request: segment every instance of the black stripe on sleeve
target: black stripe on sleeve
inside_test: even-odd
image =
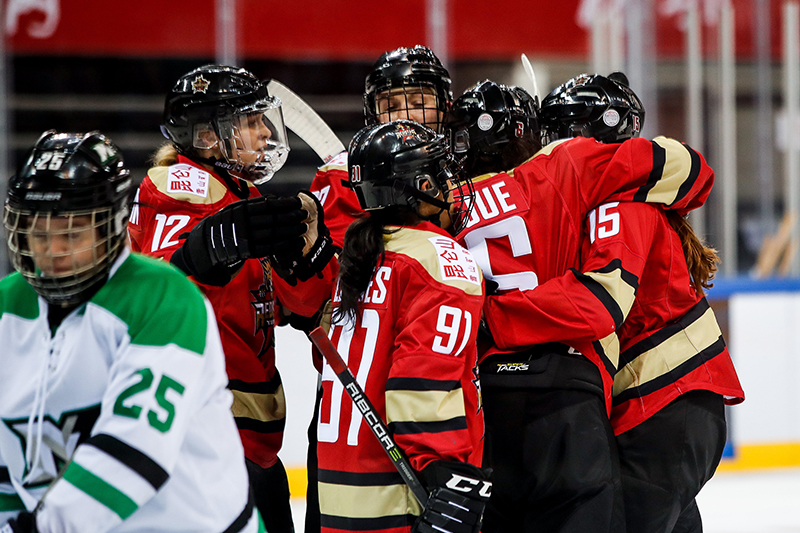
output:
[[[613,320],[616,328],[620,327],[624,320],[623,312],[619,305],[600,283],[589,276],[571,269],[577,280],[589,290],[600,302],[609,313]]]
[[[612,361],[608,357],[599,341],[596,340],[591,343],[598,355],[599,355],[607,373],[613,378],[617,371]]]
[[[416,517],[409,515],[393,515],[381,517],[355,518],[320,514],[320,523],[322,527],[327,528],[345,531],[375,531],[399,529],[404,528],[406,529],[413,524]]]
[[[421,378],[388,378],[386,386],[386,390],[436,391],[444,391],[448,392],[460,388],[460,381],[456,380],[440,380]]]
[[[373,472],[363,473],[324,469],[318,469],[317,474],[319,482],[331,484],[355,486],[385,486],[403,484],[403,480],[398,472]]]
[[[701,168],[701,160],[699,154],[688,146],[684,144],[681,145],[689,152],[691,159],[691,166],[688,177],[681,185],[673,204],[678,202],[684,198],[691,190],[699,175]]]
[[[246,393],[263,394],[275,394],[282,383],[279,373],[276,372],[274,376],[270,381],[251,383],[236,379],[230,379],[228,385],[229,389]]]
[[[269,421],[262,421],[245,417],[234,417],[235,422],[239,430],[248,430],[264,434],[283,432],[285,427],[285,418]]]
[[[668,372],[637,387],[632,387],[623,391],[612,400],[612,405],[616,406],[626,401],[636,398],[647,396],[647,395],[669,386],[715,357],[725,351],[726,345],[721,335],[718,340],[677,367]]]
[[[137,449],[108,434],[97,434],[86,441],[86,444],[90,445],[107,454],[128,467],[139,475],[149,483],[155,490],[159,490],[162,485],[169,479],[169,473],[144,453]]]
[[[402,435],[430,433],[441,433],[451,431],[465,430],[467,427],[466,417],[460,416],[448,420],[440,421],[410,422],[393,422],[388,425],[393,434]]]
[[[703,316],[710,306],[706,298],[702,298],[699,302],[677,321],[663,328],[652,335],[638,342],[620,354],[620,367],[635,360],[640,355],[651,350],[687,327]]]
[[[656,143],[651,141],[651,143],[653,150],[653,165],[650,174],[646,183],[640,187],[634,195],[633,201],[641,202],[645,202],[649,193],[663,176],[664,168],[666,160],[666,150]]]
[[[639,284],[639,280],[637,276],[629,271],[625,270],[620,259],[614,259],[607,266],[591,271],[597,273],[604,274],[619,270],[621,279],[635,290],[638,290]]]

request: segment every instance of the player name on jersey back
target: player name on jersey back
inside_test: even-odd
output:
[[[500,173],[477,178],[474,182],[475,194],[473,207],[466,228],[472,228],[490,222],[495,218],[525,211],[528,206],[520,204],[520,200],[524,198],[519,186],[513,177],[504,173]]]

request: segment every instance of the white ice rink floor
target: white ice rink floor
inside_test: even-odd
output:
[[[800,533],[800,469],[782,469],[784,470],[745,472],[720,472],[705,486],[698,497],[698,503],[703,520],[705,533]],[[296,530],[297,533],[303,533],[305,506],[305,499],[293,499],[292,503]]]

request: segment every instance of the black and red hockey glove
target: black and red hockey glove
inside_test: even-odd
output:
[[[468,463],[445,461],[435,461],[426,467],[421,473],[422,480],[431,492],[425,508],[412,528],[412,533],[478,533],[481,528],[484,509],[490,497],[492,485],[486,472]]]

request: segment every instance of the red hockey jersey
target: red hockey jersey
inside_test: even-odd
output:
[[[564,277],[594,293],[601,303],[576,320],[603,321],[602,315],[615,315],[625,321],[616,331],[620,347],[620,368],[614,380],[611,423],[617,436],[638,425],[682,394],[694,390],[708,390],[724,396],[728,405],[742,403],[744,394],[715,316],[705,297],[694,290],[679,236],[672,228],[663,212],[651,206],[637,203],[605,204],[590,214],[584,247],[586,259],[581,269],[583,274],[575,273]],[[574,286],[569,293],[576,294],[582,288]],[[622,273],[615,277],[612,272]]]
[[[528,295],[530,304],[525,314],[532,327],[539,325],[542,341],[559,341],[572,345],[610,336],[621,347],[619,369],[614,380],[611,420],[614,431],[618,435],[638,425],[683,393],[693,390],[708,390],[724,395],[728,404],[741,403],[744,395],[713,311],[705,298],[694,291],[679,236],[670,225],[664,212],[654,206],[630,202],[611,202],[591,211],[586,221],[582,266],[539,286]]]
[[[470,254],[439,228],[426,222],[414,227],[403,227],[385,238],[386,254],[366,292],[356,324],[333,323],[329,336],[352,372],[388,426],[398,446],[406,452],[414,469],[420,470],[436,459],[468,462],[480,466],[482,458],[483,419],[480,409],[476,369],[476,336],[483,300],[482,274]],[[415,500],[327,363],[322,372],[323,399],[320,407],[318,430],[319,492],[322,530],[326,532],[353,531],[408,532],[421,509]]]
[[[611,198],[664,204],[681,212],[698,207],[706,200],[713,182],[713,172],[698,153],[676,141],[660,137],[652,141],[639,138],[619,144],[602,144],[593,139],[577,138],[550,144],[534,157],[508,173],[491,174],[475,179],[475,205],[467,228],[457,237],[473,254],[487,278],[499,284],[498,294],[487,297],[484,314],[496,343],[481,356],[519,351],[550,341],[547,322],[532,322],[529,315],[531,289],[580,265],[580,250],[583,233],[582,224],[589,211],[607,199]],[[596,342],[576,342],[571,345],[595,363],[603,376],[606,399],[610,408],[612,378],[618,365],[618,347],[613,337],[607,336]]]
[[[346,151],[337,155],[329,162],[318,169],[315,175],[310,189],[317,197],[323,205],[326,225],[330,231],[333,242],[337,247],[342,248],[346,231],[349,226],[362,212],[358,199],[354,191],[344,186],[341,181],[348,181],[348,155]]]
[[[292,311],[308,316],[313,315],[328,295],[314,287],[303,287],[292,289],[276,276],[274,282],[269,263],[255,259],[245,260],[242,268],[231,282],[222,287],[198,284],[214,308],[226,358],[229,386],[234,395],[233,412],[247,457],[263,467],[274,465],[281,445],[285,421],[285,401],[280,376],[275,366],[274,343],[274,329],[276,318],[276,289],[282,304],[288,303]],[[176,165],[151,168],[138,190],[128,229],[132,250],[169,261],[174,251],[182,245],[188,232],[205,217],[240,199],[225,184],[221,178],[181,155]],[[255,187],[250,186],[250,194],[259,194]]]

